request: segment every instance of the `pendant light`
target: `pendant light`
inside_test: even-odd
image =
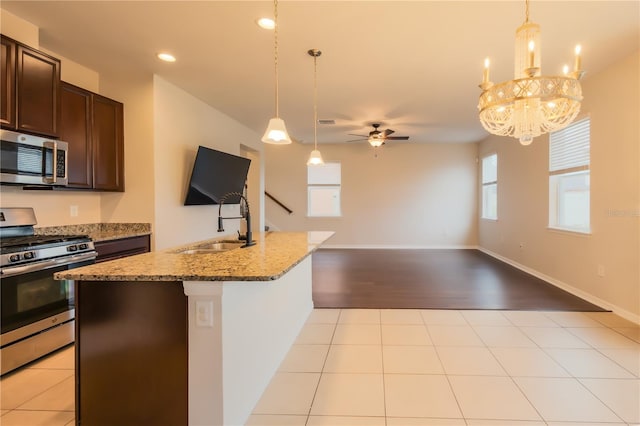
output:
[[[262,138],[263,143],[278,144],[288,144],[292,143],[291,139],[286,129],[284,121],[279,117],[278,76],[278,7],[277,0],[274,0],[274,44],[275,84],[275,117],[270,120],[267,128]]]
[[[321,54],[322,52],[316,49],[312,49],[308,51],[308,54],[314,58],[314,149],[311,153],[307,162],[307,165],[323,165],[324,163],[320,152],[317,148],[317,124],[318,120],[317,115],[317,59]]]

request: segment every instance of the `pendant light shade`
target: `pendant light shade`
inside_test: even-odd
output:
[[[284,122],[281,118],[277,117],[270,119],[268,126],[262,138],[262,142],[273,144],[288,144],[292,143],[292,142],[289,136]]]
[[[316,149],[314,149],[311,153],[307,162],[307,165],[320,165],[324,164],[320,151]]]
[[[270,120],[261,142],[273,144],[291,144],[292,141],[286,129],[285,123],[279,116],[279,95],[278,72],[278,5],[277,0],[274,0],[274,57],[275,79],[275,117]]]
[[[311,153],[307,162],[307,165],[323,165],[324,163],[320,152],[317,147],[317,124],[318,120],[317,115],[317,58],[321,55],[322,51],[315,49],[310,49],[307,53],[314,58],[314,149]]]

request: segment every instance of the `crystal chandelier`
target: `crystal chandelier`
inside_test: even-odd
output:
[[[317,115],[317,58],[321,55],[322,51],[315,49],[310,49],[307,53],[314,58],[314,63],[314,149],[311,153],[307,162],[307,165],[323,165],[324,163],[320,152],[317,147],[317,124],[318,120]]]
[[[495,84],[489,80],[489,58],[485,59],[483,79],[479,86],[482,90],[478,105],[480,122],[489,133],[501,136],[510,136],[518,139],[522,145],[528,145],[539,135],[561,129],[571,123],[579,113],[582,94],[579,80],[584,74],[581,68],[580,46],[576,46],[574,71],[570,73],[566,64],[562,76],[541,76],[540,26],[529,21],[529,0],[525,0],[526,14],[525,21],[516,31],[515,56],[515,79]]]

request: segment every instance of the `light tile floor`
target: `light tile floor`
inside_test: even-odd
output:
[[[35,362],[2,377],[0,381],[0,405],[1,409],[0,426],[59,426],[74,425],[75,419],[74,359],[75,354],[73,344]]]
[[[478,311],[321,309],[314,311],[256,407],[247,425],[296,426],[428,426],[451,425],[484,426],[567,426],[640,425],[640,327],[610,313]],[[1,426],[74,425],[74,350],[72,345],[0,379],[1,415]]]
[[[571,426],[640,425],[640,327],[611,313],[484,311],[323,309],[314,311],[246,424],[252,426],[429,426],[448,425],[489,426]]]

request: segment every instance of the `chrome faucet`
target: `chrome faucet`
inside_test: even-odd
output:
[[[251,218],[249,204],[245,196],[238,192],[231,192],[222,196],[220,200],[218,216],[218,232],[224,232],[223,224],[223,220],[228,219],[245,219],[247,228],[245,240],[245,244],[241,247],[248,247],[256,244],[252,239],[251,222]],[[246,212],[242,212],[241,208],[241,216],[235,217],[221,217],[221,209],[226,199],[231,196],[239,196],[244,202],[246,206]],[[239,239],[243,238],[239,235]]]

